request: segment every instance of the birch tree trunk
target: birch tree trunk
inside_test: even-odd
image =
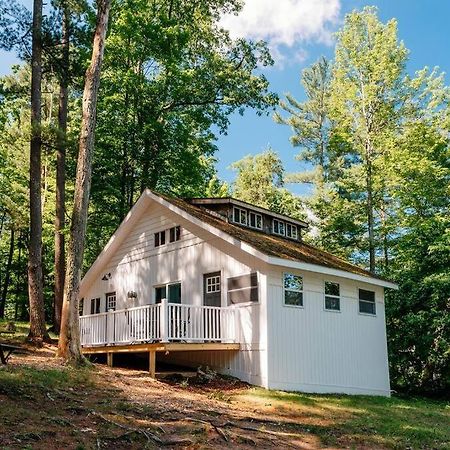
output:
[[[30,236],[28,270],[28,283],[30,314],[30,329],[28,339],[37,342],[49,339],[45,324],[45,316],[43,292],[42,255],[42,214],[41,191],[41,88],[42,66],[42,0],[34,0],[33,9],[32,44],[32,50],[31,107],[31,124],[32,132],[30,144],[29,190],[30,194]]]
[[[91,63],[86,73],[83,97],[81,130],[80,135],[74,198],[74,202],[68,249],[62,318],[58,354],[68,363],[75,365],[82,364],[84,359],[81,353],[78,306],[79,302],[79,288],[81,276],[89,199],[90,194],[95,125],[96,121],[96,110],[101,71],[110,6],[110,0],[97,0],[97,20],[93,43]]]
[[[57,154],[56,171],[56,194],[55,217],[55,275],[54,298],[54,332],[60,333],[62,309],[64,292],[65,266],[65,239],[63,231],[65,223],[65,178],[66,140],[68,109],[68,80],[69,62],[70,18],[68,8],[66,2],[62,2],[62,37],[63,59],[63,72],[60,80],[59,95],[58,128],[59,128]]]

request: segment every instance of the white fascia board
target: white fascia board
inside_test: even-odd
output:
[[[395,283],[373,277],[361,275],[346,271],[314,264],[297,261],[288,260],[276,257],[268,257],[268,263],[273,265],[290,268],[324,274],[332,276],[340,277],[383,287],[398,290],[398,285]]]

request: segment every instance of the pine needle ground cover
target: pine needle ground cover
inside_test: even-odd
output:
[[[47,346],[40,349],[27,348],[27,353],[11,357],[10,364],[0,368],[0,449],[25,448],[50,450],[60,448],[86,449],[101,448],[188,448],[192,449],[245,448],[428,448],[444,449],[450,446],[450,407],[449,402],[419,398],[380,398],[364,396],[313,395],[270,391],[252,387],[233,379],[220,377],[208,384],[198,385],[189,380],[153,381],[146,372],[121,366],[112,369],[100,364],[81,370],[75,370],[62,366],[54,356],[55,346]]]

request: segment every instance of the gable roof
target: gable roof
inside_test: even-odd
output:
[[[300,241],[294,241],[236,225],[214,216],[201,207],[192,204],[187,200],[172,197],[146,189],[122,222],[94,263],[83,278],[79,293],[82,294],[83,286],[93,278],[126,236],[130,229],[148,205],[148,200],[153,200],[186,219],[229,242],[269,264],[285,267],[322,273],[356,280],[380,286],[398,289],[397,285],[393,283],[327,252]]]

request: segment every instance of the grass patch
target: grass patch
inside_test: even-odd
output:
[[[300,419],[298,425],[310,429],[314,434],[319,435],[323,443],[327,445],[347,444],[357,446],[364,444],[385,446],[393,448],[434,448],[438,449],[449,448],[450,442],[450,402],[419,398],[412,398],[333,395],[317,395],[264,390],[257,387],[241,394],[251,400],[259,400],[279,411],[285,410],[287,414],[291,413]],[[302,417],[313,419],[302,423]]]
[[[10,320],[0,319],[0,340],[4,342],[24,342],[28,336],[29,330],[29,322],[15,321]],[[13,323],[15,327],[15,331],[12,333],[8,332],[3,334],[2,331],[6,331],[9,323]],[[52,332],[49,332],[50,337],[53,339],[58,339],[58,335]]]

